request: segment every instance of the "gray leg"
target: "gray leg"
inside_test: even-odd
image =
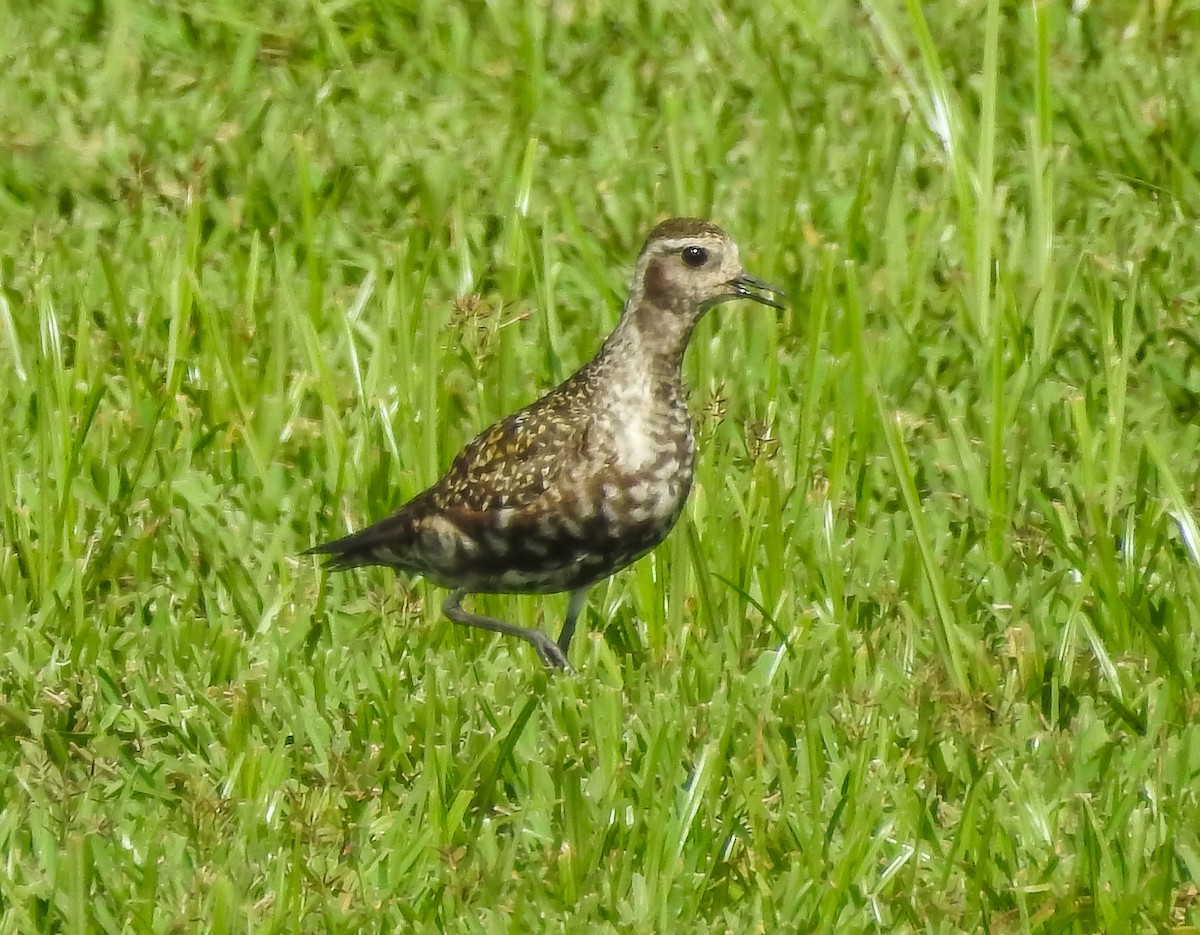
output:
[[[565,657],[576,626],[577,619],[585,603],[589,588],[585,587],[571,592],[565,622],[557,644],[562,653]]]
[[[540,658],[547,667],[558,668],[570,668],[565,654],[547,634],[537,628],[523,627],[497,620],[493,618],[468,612],[461,607],[461,599],[467,592],[463,589],[455,589],[447,598],[443,605],[443,613],[453,622],[515,637],[533,645]]]

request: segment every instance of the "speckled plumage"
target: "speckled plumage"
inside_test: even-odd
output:
[[[329,567],[335,570],[370,564],[388,565],[454,590],[444,609],[457,622],[517,636],[534,644],[546,665],[565,666],[567,646],[587,587],[628,565],[662,541],[678,519],[693,481],[694,444],[681,373],[683,356],[696,322],[716,303],[742,296],[781,308],[764,293],[779,291],[743,273],[735,246],[721,230],[707,221],[683,218],[664,221],[653,230],[638,257],[630,293],[621,320],[595,357],[559,386],[530,405],[489,427],[465,447],[439,481],[401,507],[394,515],[352,535],[310,550],[330,556]],[[468,593],[549,593],[572,591],[567,623],[557,644],[541,631],[464,612],[458,601]]]

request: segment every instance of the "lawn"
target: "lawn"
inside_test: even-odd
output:
[[[0,932],[855,932],[1200,933],[1200,2],[970,2],[464,3],[0,1]],[[304,549],[384,515],[434,480],[477,430],[555,385],[591,356],[619,316],[635,254],[654,222],[677,213],[712,218],[738,239],[748,271],[788,289],[787,311],[731,302],[702,321],[685,364],[700,451],[695,490],[682,522],[657,552],[592,590],[566,674],[547,674],[528,645],[452,625],[439,614],[445,591],[377,569],[328,576]],[[567,598],[486,596],[475,608],[555,630]]]

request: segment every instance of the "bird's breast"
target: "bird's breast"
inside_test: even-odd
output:
[[[630,474],[659,471],[672,462],[690,467],[693,448],[692,426],[680,387],[669,383],[659,384],[646,377],[610,388],[595,417],[594,442],[611,465]]]
[[[651,385],[648,381],[629,383],[612,394],[597,416],[594,441],[597,449],[597,472],[592,481],[595,508],[604,522],[610,526],[643,527],[668,530],[679,516],[691,486],[694,460],[694,444],[691,422],[681,392],[677,388]]]

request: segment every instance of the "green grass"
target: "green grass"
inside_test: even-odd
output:
[[[1200,3],[909,3],[545,4],[44,2],[0,4],[0,405],[0,933],[465,931],[1083,933],[1200,932],[1200,334]],[[615,324],[633,257],[653,222],[679,212],[713,217],[741,242],[748,269],[789,289],[793,307],[779,315],[746,303],[721,307],[700,326],[687,362],[701,451],[695,493],[679,529],[650,557],[593,590],[567,676],[547,677],[527,645],[453,627],[438,613],[443,591],[378,570],[326,577],[301,550],[383,514],[431,482],[475,431],[565,378]],[[477,607],[555,628],[566,598],[483,597]]]

